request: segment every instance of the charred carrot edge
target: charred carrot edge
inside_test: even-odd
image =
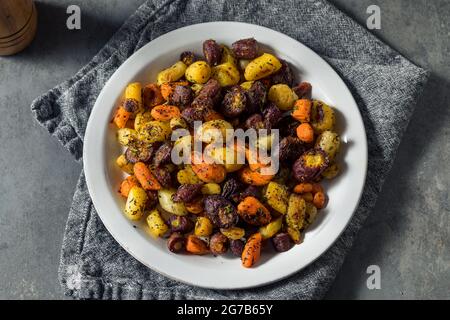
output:
[[[152,117],[156,120],[163,121],[167,121],[173,118],[180,117],[181,113],[178,107],[170,105],[158,105],[153,108],[150,113]]]
[[[128,121],[131,115],[131,112],[126,111],[121,105],[117,110],[114,116],[113,122],[115,123],[118,128],[125,128]]]
[[[297,127],[296,131],[298,138],[304,142],[309,143],[310,143],[314,141],[314,131],[312,127],[309,123],[302,123]]]
[[[260,233],[255,233],[250,237],[245,245],[244,250],[243,249],[241,260],[242,258],[242,265],[247,268],[251,267],[259,260],[260,256],[262,237]]]
[[[194,254],[200,255],[207,254],[209,251],[205,242],[200,239],[194,235],[190,235],[187,237],[186,246],[186,251],[191,253]]]
[[[311,101],[307,99],[300,99],[295,102],[294,109],[292,113],[292,117],[301,122],[310,122],[311,106]]]
[[[148,167],[142,162],[136,162],[133,168],[135,176],[141,185],[143,189],[148,190],[157,190],[161,189],[161,185],[153,175]]]
[[[161,91],[158,85],[153,83],[146,85],[143,89],[143,102],[145,107],[147,108],[151,108],[164,102],[164,99],[161,93]]]
[[[119,191],[121,195],[127,198],[130,191],[132,187],[137,186],[139,186],[139,183],[137,179],[133,176],[128,176],[127,178],[122,181]]]

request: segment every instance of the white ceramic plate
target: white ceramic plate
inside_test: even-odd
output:
[[[212,22],[185,27],[168,33],[150,42],[130,57],[112,76],[102,90],[91,113],[84,140],[84,167],[89,191],[96,209],[105,226],[118,243],[134,257],[148,267],[171,278],[197,286],[220,289],[233,289],[253,287],[270,283],[295,273],[314,261],[329,248],[344,230],[358,204],[365,180],[367,163],[367,145],[365,132],[361,116],[351,93],[338,75],[326,62],[310,49],[288,36],[261,26],[234,22]],[[201,55],[202,42],[210,38],[229,45],[237,39],[254,37],[268,50],[290,63],[299,79],[309,81],[313,86],[313,96],[337,108],[337,131],[341,134],[343,146],[339,161],[343,164],[343,171],[337,179],[325,185],[330,200],[326,209],[321,211],[317,219],[305,234],[304,242],[283,253],[265,252],[256,267],[248,269],[242,267],[239,259],[228,256],[223,257],[179,255],[170,253],[167,249],[165,240],[151,238],[147,233],[144,224],[131,223],[122,213],[125,201],[116,193],[123,175],[115,164],[115,160],[122,151],[116,140],[116,130],[110,124],[113,113],[121,98],[128,83],[138,81],[145,83],[154,82],[158,72],[177,61],[180,53],[188,49]]]

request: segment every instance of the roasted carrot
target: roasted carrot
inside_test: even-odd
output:
[[[266,168],[270,167],[271,163],[269,163],[265,164],[261,162],[261,159],[258,154],[255,154],[247,148],[245,150],[245,156],[249,165],[249,167],[252,171],[256,171],[262,168]]]
[[[314,138],[314,131],[312,127],[309,123],[303,123],[299,125],[296,130],[298,138],[304,142],[308,143],[313,142]]]
[[[326,203],[326,196],[323,192],[319,191],[314,195],[313,202],[314,206],[318,209],[321,209],[325,207]]]
[[[161,185],[151,172],[149,168],[142,162],[136,162],[133,168],[135,176],[141,185],[145,190],[157,190],[161,189]]]
[[[212,164],[202,163],[200,164],[194,164],[193,163],[192,168],[194,172],[199,178],[201,180],[204,182],[209,183],[211,182],[216,183],[220,183],[224,180],[226,175],[226,171],[224,166],[219,164]]]
[[[271,221],[271,216],[270,212],[256,197],[248,196],[238,204],[237,211],[239,215],[246,222],[252,225],[260,226],[265,225]]]
[[[139,183],[135,176],[128,176],[127,178],[122,181],[119,191],[121,195],[127,198],[130,190],[131,190],[131,188],[135,186],[139,186]]]
[[[206,243],[194,235],[190,235],[187,237],[186,246],[186,251],[191,253],[193,254],[202,255],[206,254],[210,251],[209,250]]]
[[[268,174],[267,171],[270,170],[270,163],[264,165],[260,160],[259,156],[252,153],[247,147],[245,150],[245,155],[249,165],[248,169],[244,168],[240,171],[240,176],[242,181],[249,184],[253,185],[258,186],[264,185],[270,182],[274,176],[274,174]],[[262,175],[263,170],[265,170]]]
[[[262,237],[260,233],[255,233],[248,239],[243,250],[241,260],[242,258],[242,265],[247,268],[251,267],[259,260],[260,256]]]
[[[239,176],[242,182],[252,185],[257,186],[262,186],[267,184],[273,179],[274,175],[275,174],[262,174],[260,170],[260,169],[254,171],[252,170],[248,167],[243,167],[239,172]]]
[[[262,167],[262,165],[258,160],[258,156],[252,152],[247,148],[245,148],[245,156],[251,170],[254,171]]]
[[[156,120],[163,121],[167,121],[173,118],[180,117],[180,111],[178,107],[170,105],[159,105],[154,107],[151,111],[151,116]]]
[[[191,164],[192,169],[199,179],[207,183],[221,183],[225,179],[226,175],[226,170],[224,165],[213,163],[206,163],[201,155],[195,155],[193,152],[192,157],[192,166]]]
[[[119,129],[120,128],[125,128],[127,124],[128,119],[129,120],[132,113],[127,111],[121,106],[117,109],[113,121]]]
[[[161,93],[161,91],[157,84],[152,83],[147,85],[143,88],[143,101],[145,108],[150,109],[155,106],[162,104],[164,101],[164,99]]]
[[[163,83],[162,85],[161,83],[160,90],[161,94],[164,100],[168,100],[171,93],[173,92],[173,88],[170,83]]]
[[[299,194],[304,193],[312,192],[313,188],[313,185],[310,183],[300,183],[295,186],[293,190],[294,192]]]
[[[292,117],[301,122],[310,122],[311,106],[311,101],[307,99],[300,99],[295,102],[294,109],[292,113]]]

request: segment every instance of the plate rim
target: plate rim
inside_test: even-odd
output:
[[[97,98],[88,120],[84,137],[83,150],[83,166],[85,173],[86,184],[94,206],[104,226],[117,243],[129,253],[133,257],[145,266],[169,278],[186,284],[204,288],[229,290],[232,289],[244,289],[263,286],[282,280],[298,272],[313,263],[327,251],[340,237],[347,228],[353,217],[360,203],[367,177],[368,155],[367,136],[362,116],[358,106],[350,90],[340,76],[328,62],[307,46],[299,41],[285,34],[267,27],[249,23],[232,21],[215,21],[188,25],[163,34],[144,45],[130,56],[117,68],[104,85]],[[263,280],[241,285],[229,285],[225,284],[217,285],[213,283],[208,284],[188,281],[177,276],[172,275],[140,258],[128,245],[122,242],[103,216],[101,210],[96,209],[102,207],[97,198],[93,196],[95,189],[90,163],[91,159],[89,149],[92,147],[91,142],[95,140],[90,136],[95,132],[93,122],[96,114],[100,108],[99,106],[104,95],[115,80],[115,76],[132,63],[133,59],[143,53],[150,44],[163,38],[197,28],[224,24],[230,24],[236,27],[251,28],[259,28],[270,33],[274,33],[279,37],[295,42],[323,62],[325,67],[336,76],[335,78],[346,91],[356,109],[363,136],[361,140],[364,153],[360,155],[363,157],[362,170],[363,176],[360,182],[359,194],[354,206],[351,210],[352,212],[345,224],[334,237],[319,253],[313,253],[314,257],[309,262],[298,268],[280,276],[276,276],[269,280]],[[106,172],[105,152],[103,152],[103,157],[101,161],[103,164],[103,168]],[[101,129],[104,134],[109,128],[107,124],[105,128]],[[100,148],[104,149],[106,144],[103,138],[103,144]],[[104,172],[106,181],[108,173]],[[108,108],[108,113],[112,110]]]

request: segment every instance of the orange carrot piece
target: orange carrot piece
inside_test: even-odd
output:
[[[311,108],[311,101],[307,99],[300,99],[295,102],[294,109],[291,115],[297,120],[301,122],[310,122]]]
[[[263,166],[262,165],[258,160],[257,155],[253,155],[249,149],[247,147],[245,150],[245,156],[249,165],[250,170],[255,171]]]
[[[199,178],[201,180],[204,182],[208,183],[212,182],[213,183],[220,183],[224,180],[226,175],[226,171],[224,166],[219,164],[212,164],[202,163],[200,164],[192,164],[192,168],[194,172]]]
[[[265,168],[270,167],[271,164],[270,163],[264,164],[260,161],[260,157],[256,154],[257,155],[253,155],[250,149],[246,148],[245,150],[245,154],[249,167],[252,171],[256,171],[262,168]]]
[[[310,183],[300,183],[295,186],[293,190],[294,192],[299,194],[304,193],[312,192],[313,188],[313,185]]]
[[[313,142],[314,138],[314,131],[312,127],[309,123],[303,123],[299,125],[296,130],[298,138],[304,142],[308,143]]]
[[[248,240],[245,245],[244,250],[243,249],[241,260],[242,258],[242,265],[247,268],[251,267],[259,260],[260,256],[262,237],[260,233],[254,233]]]
[[[318,192],[314,195],[313,202],[314,206],[318,209],[321,209],[325,207],[326,203],[326,195],[322,192]]]
[[[121,195],[127,198],[130,191],[132,187],[137,186],[139,186],[139,183],[135,176],[128,176],[127,178],[122,181],[119,191]]]
[[[224,165],[213,163],[210,164],[205,162],[201,154],[196,154],[192,153],[192,163],[191,165],[192,169],[199,179],[207,183],[219,183],[223,182],[226,176],[226,170]]]
[[[149,168],[142,162],[136,162],[133,168],[135,176],[141,185],[145,190],[157,190],[161,189],[161,185],[151,172]]]
[[[206,243],[194,235],[190,235],[187,237],[186,246],[186,251],[191,253],[193,254],[202,255],[206,254],[210,251],[209,250]]]
[[[155,120],[162,121],[167,121],[173,118],[180,117],[181,113],[178,107],[169,105],[159,105],[154,107],[151,111],[151,115]]]
[[[241,216],[244,221],[252,225],[260,226],[268,224],[271,220],[271,216],[270,211],[256,198],[251,196],[247,196],[237,205],[237,213]]]
[[[119,129],[120,128],[125,128],[128,121],[132,113],[127,111],[121,106],[117,109],[113,121]]]
[[[160,89],[161,94],[163,98],[163,99],[167,101],[169,98],[169,97],[173,91],[173,87],[169,84],[171,83],[163,83],[165,84],[161,84]]]
[[[257,186],[262,186],[267,184],[273,179],[274,175],[275,174],[261,174],[259,170],[254,171],[252,170],[248,167],[244,167],[239,171],[239,175],[242,182],[252,185]]]

